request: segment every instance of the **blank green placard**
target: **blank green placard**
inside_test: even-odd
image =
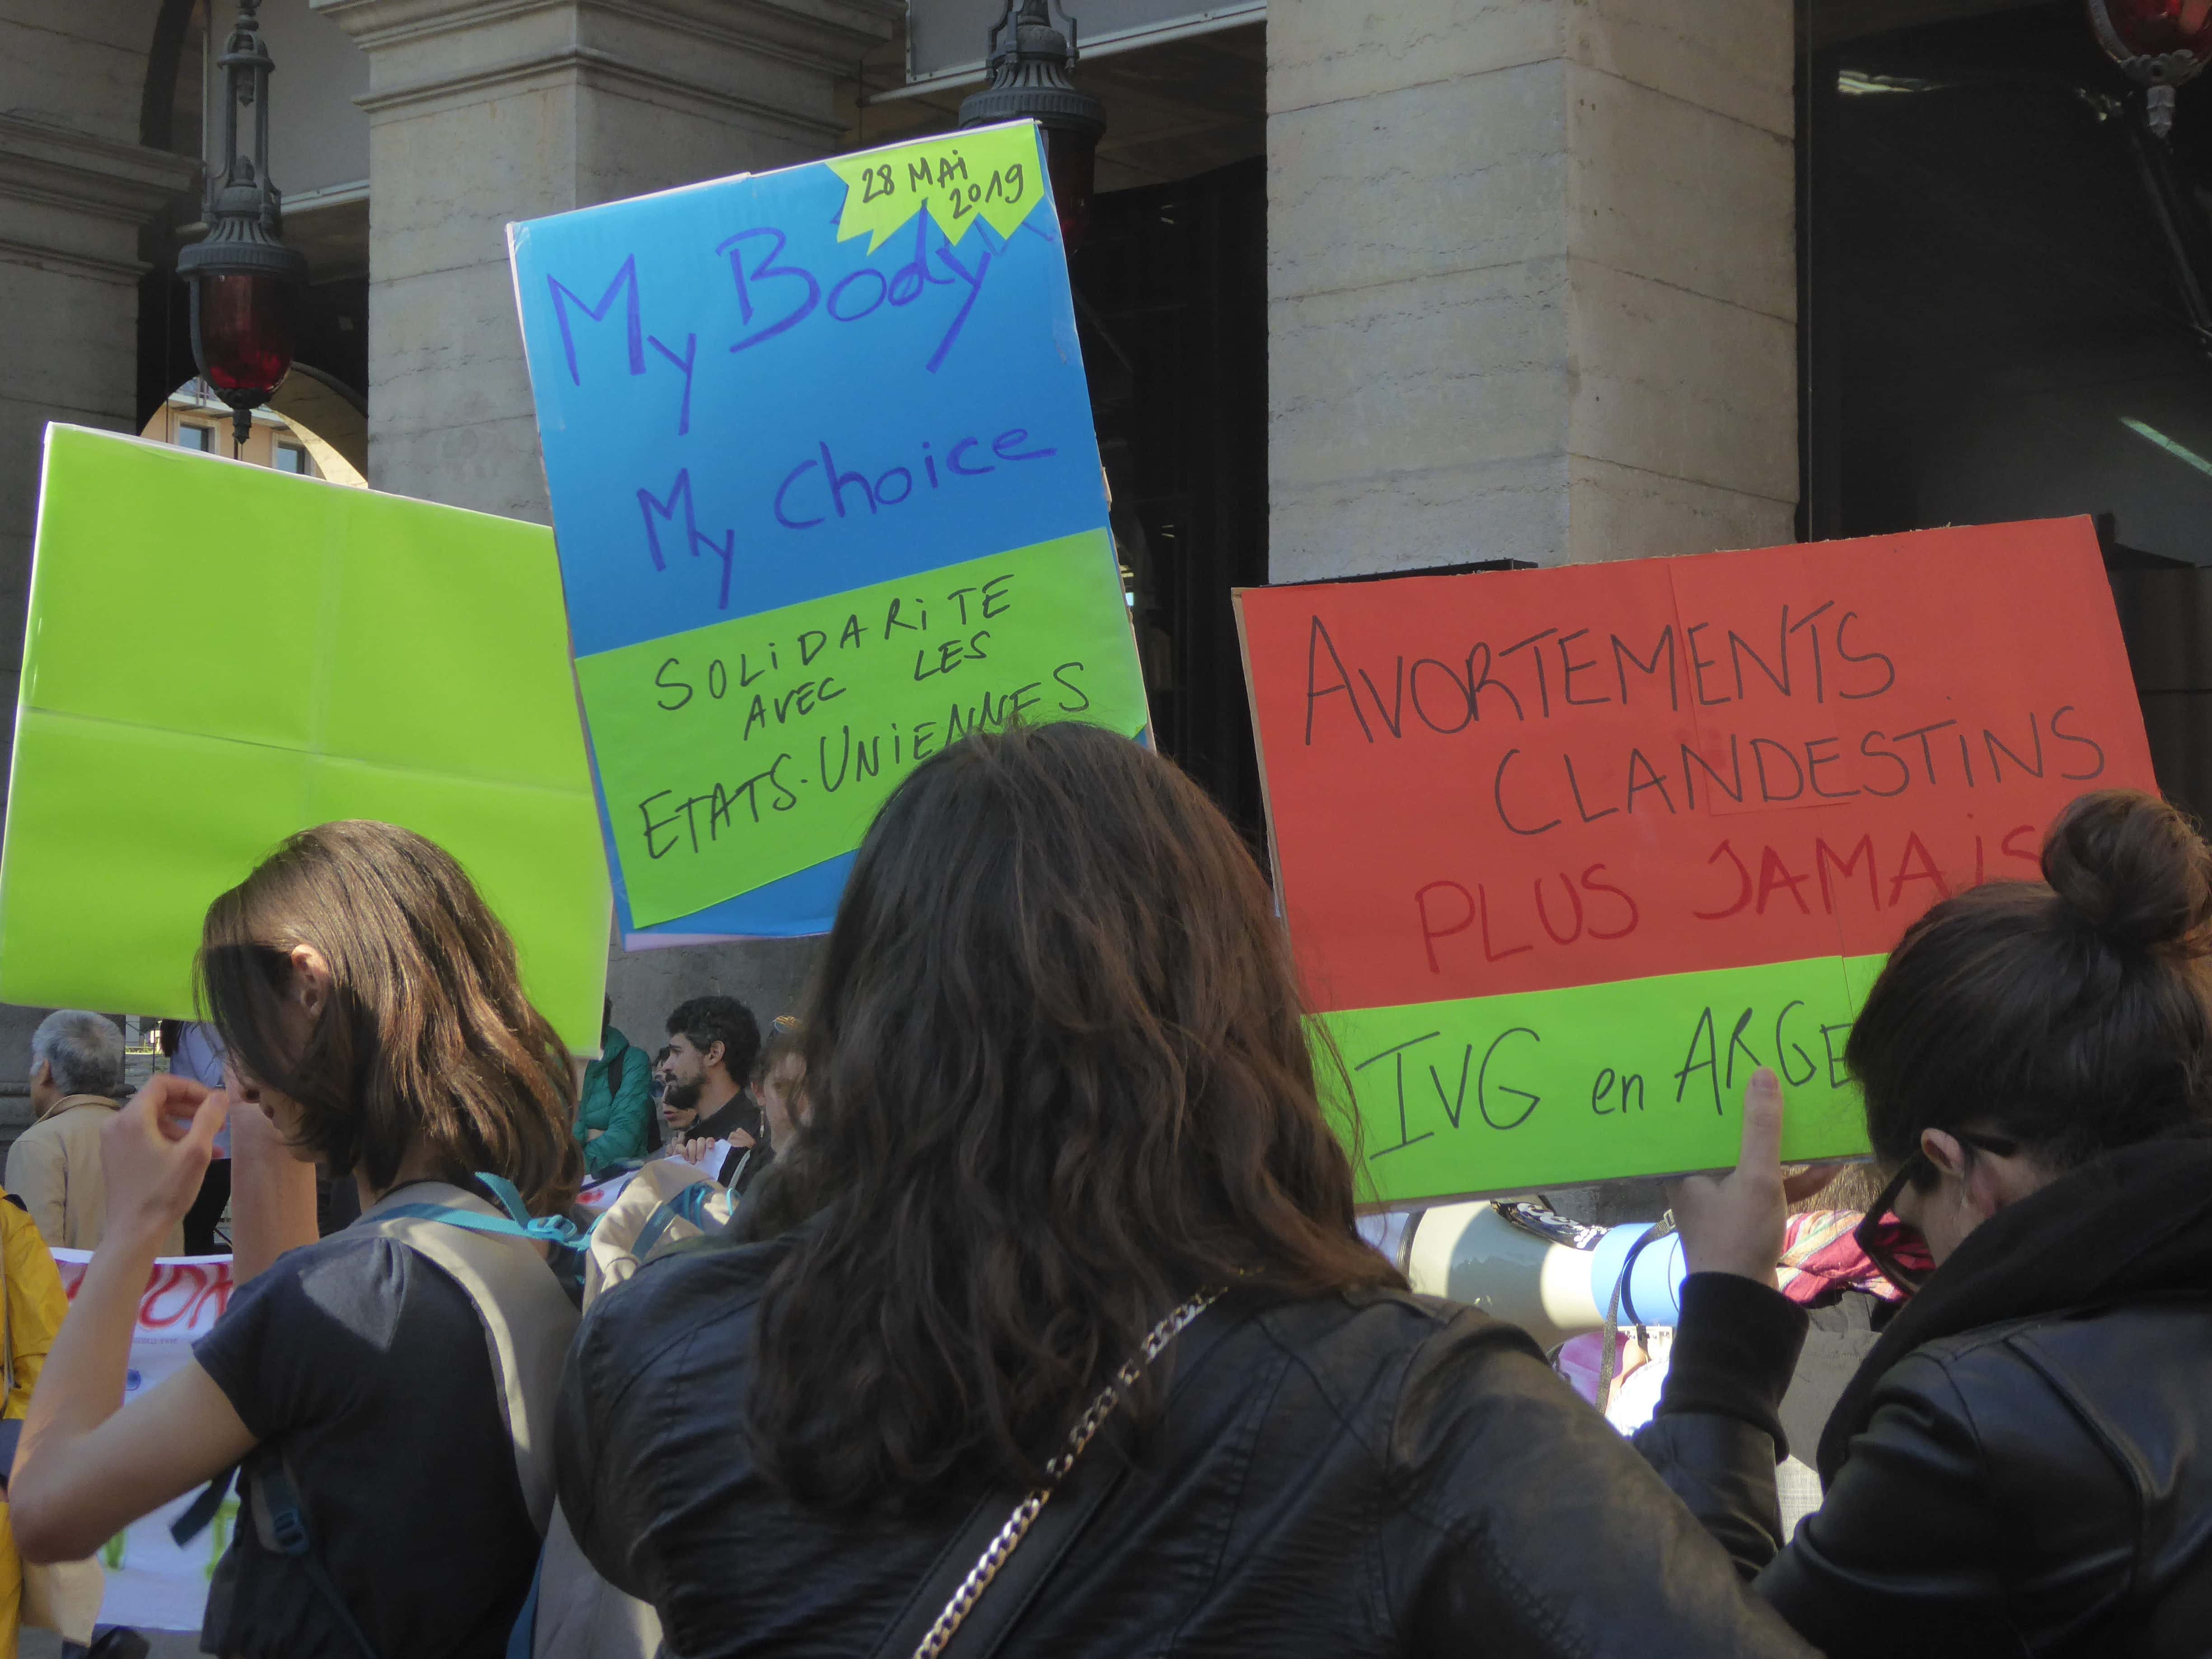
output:
[[[1843,1043],[1883,958],[1832,957],[1454,1000],[1340,1012],[1319,1017],[1351,1082],[1364,1174],[1363,1202],[1405,1204],[1624,1176],[1665,1175],[1734,1164],[1741,1133],[1742,1090],[1755,1068],[1771,1066],[1783,1079],[1787,1111],[1784,1157],[1795,1160],[1854,1156],[1866,1150],[1861,1097],[1842,1069]],[[1335,1066],[1318,1041],[1316,1053],[1324,1095],[1343,1108]]]
[[[544,527],[294,477],[100,432],[48,428],[24,662],[0,866],[0,1000],[180,1017],[194,1014],[190,968],[207,905],[294,830],[344,817],[384,819],[428,835],[455,854],[514,936],[529,994],[574,1048],[597,1050],[612,902],[575,700],[552,535]]]
[[[641,927],[685,915],[855,848],[884,800],[915,765],[968,732],[1074,718],[1133,737],[1150,718],[1109,538],[1092,531],[581,658],[576,665],[635,920]]]

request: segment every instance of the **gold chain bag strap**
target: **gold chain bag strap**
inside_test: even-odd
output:
[[[1193,1297],[1161,1321],[1148,1334],[1139,1353],[1131,1357],[1097,1396],[1072,1430],[1066,1448],[1047,1464],[1044,1482],[1024,1496],[957,1587],[911,1654],[911,1659],[938,1659],[1034,1525],[1059,1486],[1119,1403],[1123,1395],[1171,1340],[1218,1299],[1222,1291],[1210,1289]]]

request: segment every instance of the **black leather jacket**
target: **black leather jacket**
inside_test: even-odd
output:
[[[1409,1296],[1378,1292],[1307,1302],[1223,1301],[1184,1334],[1164,1419],[1009,1638],[1006,1655],[1127,1659],[1153,1653],[1347,1659],[1364,1655],[1663,1656],[1805,1655],[1808,1650],[1740,1583],[1727,1559],[1619,1437],[1550,1373],[1524,1334],[1474,1311]],[[592,1308],[571,1354],[562,1390],[558,1455],[560,1498],[584,1549],[610,1580],[657,1606],[676,1659],[744,1655],[866,1655],[924,1577],[960,1516],[936,1527],[847,1524],[793,1506],[757,1474],[742,1424],[758,1294],[778,1243],[686,1252],[653,1263]]]
[[[1796,1628],[1833,1659],[1914,1656],[2191,1656],[2212,1653],[2212,1151],[2168,1143],[2081,1170],[1985,1223],[1888,1328],[1822,1437],[1823,1505],[1779,1548],[1772,1471],[1780,1440],[1771,1413],[1802,1329],[1802,1316],[1776,1292],[1746,1280],[1701,1273],[1688,1280],[1673,1365],[1659,1414],[1637,1443]]]

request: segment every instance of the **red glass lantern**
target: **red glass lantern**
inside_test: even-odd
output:
[[[252,410],[267,402],[292,366],[294,343],[293,301],[308,269],[302,255],[281,242],[281,197],[268,178],[268,76],[274,65],[259,35],[256,0],[240,0],[240,15],[219,64],[227,76],[228,96],[224,127],[227,162],[221,175],[210,179],[205,211],[210,228],[204,240],[179,251],[177,270],[192,286],[191,338],[195,361],[211,390],[232,408],[236,440],[242,446],[250,429]],[[255,111],[252,154],[240,153],[239,112]]]
[[[258,270],[202,270],[195,274],[192,333],[195,357],[202,374],[218,396],[252,393],[251,408],[266,401],[282,382],[292,364],[294,348],[294,301],[298,283],[282,276]]]
[[[2147,120],[2161,138],[2171,130],[2177,88],[2195,77],[2212,58],[2212,0],[2085,0],[2091,26],[2106,53],[2145,89]]]
[[[1064,249],[1072,256],[1087,236],[1094,189],[1097,147],[1106,126],[1103,104],[1076,88],[1069,73],[1077,58],[1074,20],[1067,19],[1066,33],[1050,21],[1046,0],[1008,0],[1006,15],[992,30],[987,87],[963,100],[958,121],[962,128],[1024,118],[1035,118],[1044,130],[1047,157]]]

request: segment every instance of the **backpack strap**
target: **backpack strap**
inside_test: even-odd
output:
[[[515,1186],[503,1177],[481,1171],[474,1178],[497,1200],[503,1215],[481,1199],[450,1184],[434,1182],[410,1182],[404,1190],[418,1196],[404,1205],[390,1203],[391,1194],[362,1212],[360,1221],[411,1218],[434,1220],[469,1231],[499,1237],[520,1238],[550,1247],[580,1249],[585,1237],[566,1216],[535,1218],[528,1212]]]
[[[666,1652],[659,1614],[650,1604],[629,1595],[602,1577],[585,1555],[557,1504],[524,1607],[510,1635],[505,1659],[664,1659]]]
[[[640,1230],[629,1251],[641,1264],[671,1227],[680,1220],[707,1234],[719,1235],[726,1230],[727,1224],[715,1219],[708,1206],[718,1189],[713,1182],[698,1182],[682,1188],[659,1206]]]
[[[281,1454],[273,1446],[258,1449],[246,1463],[257,1534],[263,1548],[290,1557],[299,1563],[330,1612],[365,1659],[378,1659],[377,1651],[348,1607],[343,1595],[317,1553],[300,1495]]]
[[[688,1224],[684,1234],[710,1230],[717,1224],[716,1204],[727,1202],[727,1196],[705,1171],[678,1158],[666,1158],[649,1161],[640,1168],[591,1229],[582,1302],[586,1310],[609,1285],[626,1281],[652,1249],[667,1249],[670,1231],[680,1222]]]
[[[552,1425],[561,1366],[579,1316],[536,1245],[573,1245],[576,1230],[564,1218],[532,1220],[512,1183],[495,1176],[478,1175],[507,1213],[477,1195],[443,1182],[414,1183],[404,1189],[410,1201],[395,1204],[392,1194],[367,1211],[353,1226],[401,1242],[447,1273],[467,1295],[483,1328],[522,1492],[534,1526],[544,1534],[553,1508]],[[318,1554],[298,1490],[278,1446],[270,1442],[208,1486],[170,1528],[178,1544],[186,1543],[210,1524],[236,1475],[250,1493],[258,1537],[264,1548],[295,1559],[364,1659],[379,1657]]]
[[[533,1246],[554,1243],[572,1249],[576,1230],[565,1218],[531,1219],[511,1184],[495,1176],[479,1176],[509,1213],[503,1214],[483,1199],[449,1184],[429,1182],[410,1185],[371,1207],[354,1226],[395,1239],[426,1257],[453,1279],[469,1297],[484,1328],[526,1505],[541,1535],[548,1522],[553,1499],[553,1422],[561,1367],[579,1316],[553,1271]]]
[[[213,1522],[243,1467],[242,1463],[224,1470],[208,1484],[172,1523],[169,1529],[173,1541],[180,1547],[189,1544]]]

